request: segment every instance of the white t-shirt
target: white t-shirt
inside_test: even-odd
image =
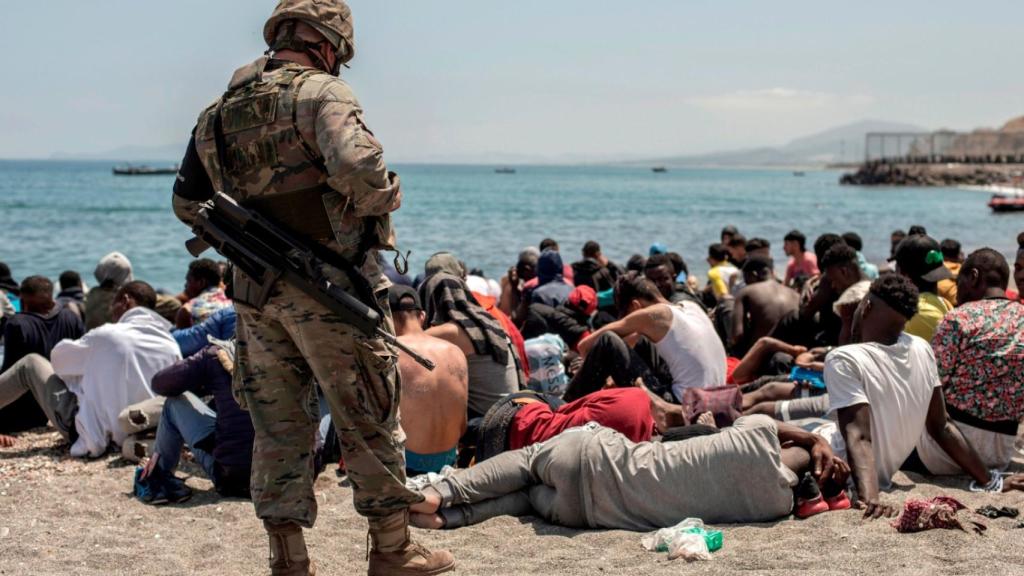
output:
[[[710,388],[723,386],[725,382],[726,354],[720,339],[712,323],[705,312],[695,305],[681,303],[669,306],[673,315],[672,327],[663,339],[655,343],[657,351],[668,367],[673,379],[672,390],[677,400],[681,400],[686,388]]]
[[[840,409],[861,404],[870,405],[872,445],[879,484],[883,488],[889,488],[893,476],[911,453],[926,430],[925,423],[934,388],[941,386],[932,347],[922,339],[903,333],[895,345],[889,346],[873,343],[844,346],[830,353],[826,358],[824,377],[830,401],[829,413],[833,415]],[[842,434],[833,434],[831,440],[837,454],[846,454]]]

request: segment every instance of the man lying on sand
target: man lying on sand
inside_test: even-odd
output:
[[[720,433],[672,442],[634,443],[618,432],[593,424],[569,430],[548,441],[499,455],[469,469],[456,472],[423,490],[424,502],[411,507],[413,525],[429,529],[456,528],[476,524],[500,515],[537,515],[554,524],[575,528],[601,528],[643,531],[672,526],[687,517],[699,517],[710,523],[761,522],[787,516],[794,508],[794,487],[807,471],[833,496],[834,507],[849,506],[839,487],[845,484],[849,469],[821,438],[763,416],[744,417]],[[796,504],[800,511],[829,509],[813,481],[800,483],[801,493]]]

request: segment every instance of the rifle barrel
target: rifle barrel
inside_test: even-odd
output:
[[[436,367],[435,363],[419,354],[401,342],[393,335],[378,327],[376,335],[408,355],[416,362],[428,370],[433,371]]]

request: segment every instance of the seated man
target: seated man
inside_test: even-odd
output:
[[[191,356],[209,345],[209,337],[219,340],[232,340],[235,335],[237,317],[235,309],[232,305],[216,311],[203,321],[188,328],[172,330],[171,334],[178,344],[183,357]]]
[[[917,313],[906,325],[907,333],[931,342],[939,323],[953,307],[952,303],[938,295],[938,282],[953,278],[952,272],[945,266],[938,242],[926,235],[910,235],[899,244],[896,253],[896,264],[898,273],[908,278],[917,287],[920,297]]]
[[[789,258],[783,283],[800,291],[808,280],[819,275],[819,271],[816,254],[808,251],[806,247],[806,236],[798,230],[791,230],[784,238],[783,250]]]
[[[708,249],[707,263],[710,267],[708,274],[708,284],[707,289],[719,302],[730,295],[730,288],[735,276],[740,272],[729,260],[730,255],[727,247],[721,244],[713,244]]]
[[[960,242],[954,239],[946,238],[940,244],[940,250],[942,253],[945,267],[949,269],[952,277],[938,282],[937,287],[939,296],[950,302],[955,303],[959,301],[958,297],[957,280],[964,260],[964,256]]]
[[[153,376],[152,385],[154,392],[166,397],[151,457],[136,482],[136,494],[149,504],[174,503],[187,499],[192,492],[174,477],[183,446],[188,446],[197,464],[201,467],[221,496],[249,499],[254,430],[249,414],[240,408],[232,393],[232,373],[234,369],[234,342],[223,342],[216,345],[210,345],[198,353],[166,367]],[[200,400],[201,396],[213,396],[213,406],[208,406]]]
[[[891,516],[895,514],[893,506],[881,501],[879,491],[890,487],[892,478],[912,453],[923,436],[930,435],[939,448],[981,485],[989,485],[992,479],[983,462],[948,416],[932,350],[928,343],[904,332],[907,321],[916,314],[919,295],[916,288],[906,277],[886,274],[872,284],[869,295],[860,305],[854,320],[854,338],[860,343],[842,347],[830,352],[825,361],[825,381],[828,389],[829,411],[837,416],[838,426],[832,421],[816,431],[830,440],[836,454],[847,459],[852,469],[860,505],[865,509],[865,516]]]
[[[156,300],[155,291],[145,282],[130,282],[117,291],[111,307],[111,316],[117,322],[92,330],[79,340],[63,340],[52,349],[50,361],[32,353],[16,363],[0,376],[0,409],[29,391],[59,432],[72,443],[71,455],[97,457],[105,453],[111,441],[119,446],[126,436],[119,425],[118,416],[124,407],[154,396],[149,386],[153,374],[182,358],[169,331],[171,325],[152,309]]]
[[[665,299],[672,303],[688,302],[697,304],[704,310],[703,301],[687,284],[678,282],[678,274],[670,256],[666,254],[657,254],[647,259],[644,265],[644,276],[654,284]]]
[[[832,287],[832,293],[839,296],[833,306],[833,313],[841,319],[842,325],[837,344],[842,345],[849,343],[853,315],[871,284],[858,264],[858,252],[852,247],[845,244],[836,244],[827,250],[819,262],[824,281]]]
[[[83,284],[79,273],[75,271],[69,270],[62,273],[59,278],[60,291],[55,301],[63,308],[67,308],[77,316],[84,324],[85,316],[85,296]]]
[[[538,260],[537,269],[537,284],[530,293],[531,303],[540,303],[553,307],[557,307],[566,301],[573,288],[572,284],[566,281],[564,274],[565,267],[562,262],[560,255],[556,250],[549,249],[542,252]]]
[[[470,419],[481,416],[501,397],[519,391],[526,381],[522,362],[500,322],[484,310],[476,301],[461,278],[447,272],[437,272],[427,277],[420,289],[421,301],[424,305],[426,333],[456,345],[466,357],[468,365],[468,403]]]
[[[876,280],[879,276],[879,270],[877,266],[868,262],[862,253],[863,249],[863,241],[859,234],[852,232],[841,234],[845,244],[856,251],[858,267],[865,278],[870,281]]]
[[[466,357],[456,344],[428,335],[422,328],[425,317],[417,292],[410,287],[396,285],[389,288],[389,300],[398,340],[437,365],[433,372],[426,369],[405,354],[399,354],[399,369],[401,377],[401,391],[400,408],[402,416],[402,427],[406,434],[406,468],[409,475],[438,472],[445,466],[454,466],[457,460],[457,444],[467,428],[468,370]]]
[[[686,388],[711,388],[724,385],[726,381],[726,353],[710,320],[700,308],[692,304],[670,304],[650,281],[642,277],[628,275],[619,278],[616,286],[615,299],[621,320],[608,324],[581,341],[578,346],[580,353],[585,359],[582,366],[570,383],[564,399],[571,402],[604,387],[609,376],[620,387],[632,386],[643,370],[626,343],[642,336],[651,341],[672,375],[672,393],[677,400],[681,400]]]
[[[748,256],[743,269],[743,275],[746,286],[737,293],[732,315],[733,326],[732,335],[732,353],[737,356],[743,356],[757,340],[773,333],[783,320],[795,317],[799,312],[799,295],[794,291],[784,286],[775,278],[773,260],[760,256]]]
[[[178,329],[187,328],[206,319],[216,311],[231,306],[231,300],[226,296],[222,285],[223,279],[221,267],[217,262],[209,259],[199,259],[190,263],[186,277],[184,293],[188,299],[178,311],[175,324]]]
[[[539,303],[531,304],[522,331],[525,339],[532,339],[547,334],[557,334],[569,348],[575,349],[579,341],[590,333],[589,321],[597,310],[598,300],[596,292],[587,285],[574,288],[565,302],[557,307],[553,307]]]
[[[98,284],[88,292],[85,298],[85,323],[87,331],[97,327],[114,321],[110,315],[112,302],[119,289],[129,282],[133,281],[132,266],[127,257],[117,251],[103,257],[97,265],[94,271],[94,276]]]
[[[470,469],[462,470],[423,489],[424,501],[411,507],[411,523],[427,529],[454,528],[475,524],[500,515],[537,515],[554,524],[575,528],[598,528],[646,531],[673,526],[687,517],[698,517],[709,523],[764,522],[788,515],[794,508],[794,487],[805,473],[812,470],[817,480],[838,499],[847,476],[847,466],[834,457],[827,443],[811,434],[761,416],[742,418],[720,433],[673,442],[636,444],[621,434],[595,424],[569,430],[548,441],[498,455]]]
[[[614,283],[618,276],[623,273],[622,269],[616,264],[607,259],[602,253],[600,245],[595,241],[587,241],[582,248],[582,260],[572,264],[575,286],[590,286],[596,293],[614,288]]]
[[[1019,423],[1024,415],[1024,306],[1006,298],[1010,270],[1005,258],[995,250],[984,248],[971,254],[960,268],[957,291],[959,306],[947,315],[939,325],[932,343],[949,415],[988,468],[1005,470],[1015,455],[1014,445]],[[925,435],[918,446],[918,453],[923,464],[931,474],[961,474],[963,469],[947,455],[930,436]]]
[[[799,319],[799,329],[793,333],[798,334],[801,340],[793,342],[811,348],[819,346],[835,346],[839,344],[839,339],[842,328],[842,321],[834,311],[834,305],[840,296],[821,273],[808,277],[801,290],[801,299]],[[844,243],[843,239],[835,234],[827,233],[818,237],[814,244],[814,269],[818,270],[817,262],[823,259],[828,250],[835,245]]]
[[[22,312],[14,315],[6,321],[2,336],[4,344],[3,361],[0,373],[6,372],[18,361],[31,354],[36,354],[48,360],[54,346],[62,340],[80,338],[84,333],[83,321],[72,311],[56,304],[53,298],[53,283],[43,276],[33,276],[23,280],[20,286]],[[13,433],[47,425],[47,417],[31,394],[24,394],[16,401],[0,410],[0,433]]]

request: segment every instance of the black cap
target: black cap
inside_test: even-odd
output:
[[[954,278],[952,272],[945,266],[939,243],[931,237],[924,235],[913,235],[906,238],[897,247],[895,257],[898,269],[902,273],[916,279],[920,279],[930,283]]]
[[[404,285],[392,285],[388,290],[389,304],[391,311],[422,311],[422,307],[419,296],[416,290],[411,287]]]

